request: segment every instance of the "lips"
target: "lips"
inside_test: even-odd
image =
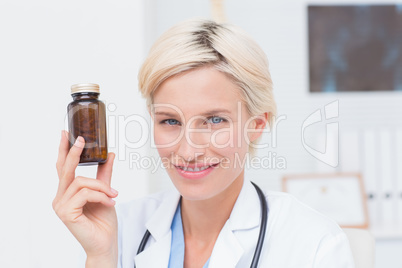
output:
[[[179,174],[185,178],[190,179],[200,179],[204,177],[214,170],[214,168],[220,163],[216,163],[216,164],[205,165],[199,166],[201,165],[193,165],[179,166],[175,166]]]

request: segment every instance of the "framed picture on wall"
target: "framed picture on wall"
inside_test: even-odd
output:
[[[369,224],[366,197],[362,179],[360,174],[350,173],[337,173],[335,174],[311,174],[291,175],[283,177],[282,182],[283,191],[287,192],[293,195],[301,201],[319,212],[332,218],[342,227],[353,228],[368,228]]]
[[[343,92],[402,91],[402,40],[401,36],[402,22],[402,4],[350,4],[346,5],[308,5],[309,71],[310,92]]]

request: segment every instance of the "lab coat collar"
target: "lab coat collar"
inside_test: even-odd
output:
[[[244,253],[244,250],[241,245],[241,242],[235,234],[237,232],[245,231],[259,226],[260,222],[260,204],[257,192],[254,187],[248,179],[244,178],[243,186],[234,206],[231,215],[221,231],[215,244],[211,257],[209,265],[210,268],[231,267],[235,267]]]
[[[166,195],[158,208],[145,225],[152,237],[149,238],[147,245],[143,252],[135,256],[135,263],[137,268],[154,268],[167,267],[169,262],[171,242],[171,225],[180,197],[179,192],[175,189],[166,192]],[[153,239],[154,243],[150,243]]]
[[[255,188],[247,178],[244,178],[243,186],[234,206],[231,214],[228,220],[228,224],[229,224],[232,231],[251,229],[259,226],[260,222],[261,211],[260,202],[258,195]]]
[[[259,226],[260,222],[260,204],[258,196],[254,187],[248,179],[244,178],[243,186],[230,216],[228,220],[222,229],[215,244],[211,257],[209,265],[210,268],[221,267],[235,267],[242,255],[244,251],[238,238],[235,236],[234,231],[245,230],[251,229]],[[169,261],[171,241],[171,224],[181,195],[174,188],[166,197],[150,219],[146,224],[146,226],[155,242],[149,246],[141,253],[136,256],[135,260],[137,268],[147,267],[148,268],[154,268],[167,267]]]
[[[180,199],[180,194],[175,188],[170,191],[166,192],[166,197],[163,198],[163,200],[158,208],[151,217],[146,224],[146,228],[148,229],[152,236],[156,241],[166,236],[171,230],[171,224],[176,210]]]

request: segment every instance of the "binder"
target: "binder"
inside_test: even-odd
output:
[[[359,140],[359,132],[356,130],[348,130],[341,133],[340,146],[340,158],[339,156],[340,161],[341,171],[344,172],[360,172],[361,170],[360,156],[359,145],[360,147]]]
[[[380,205],[382,213],[382,225],[385,228],[394,226],[396,219],[396,195],[396,186],[394,174],[393,155],[393,150],[391,142],[392,138],[391,131],[388,129],[381,129],[379,132],[379,159],[378,163],[379,169],[379,176],[377,177],[378,183],[380,186]]]
[[[396,214],[397,222],[397,226],[402,226],[402,128],[400,128],[396,130],[395,141],[395,162],[394,160],[395,165],[396,173],[395,171],[396,186],[396,190],[397,210]]]
[[[380,223],[380,217],[381,219],[379,204],[379,192],[377,191],[379,184],[377,180],[377,149],[378,145],[376,142],[376,134],[374,130],[367,129],[363,131],[362,136],[362,143],[363,159],[362,172],[367,195],[367,202],[370,225],[375,229]]]

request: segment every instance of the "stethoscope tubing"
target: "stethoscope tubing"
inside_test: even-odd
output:
[[[268,216],[268,206],[264,194],[260,188],[253,182],[251,182],[255,188],[258,194],[260,200],[261,212],[261,223],[259,235],[254,255],[250,268],[257,268],[261,253],[264,242],[265,235],[267,226]]]

